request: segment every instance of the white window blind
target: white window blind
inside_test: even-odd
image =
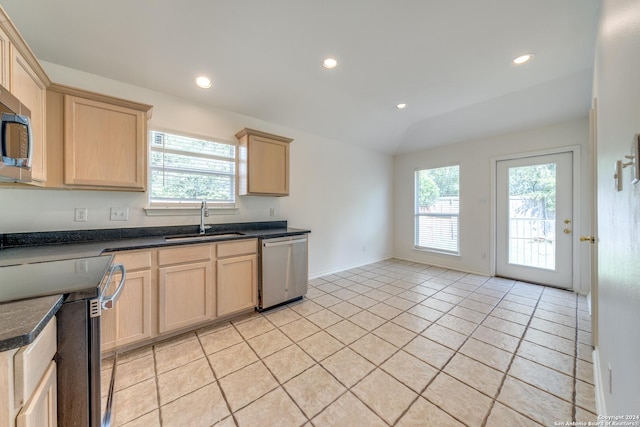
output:
[[[459,165],[415,171],[415,245],[416,249],[422,249],[455,254],[459,254]]]
[[[231,144],[194,138],[157,131],[150,131],[150,183],[149,200],[151,206],[187,206],[197,204],[204,200],[220,207],[233,207],[235,203],[235,168],[236,146]]]

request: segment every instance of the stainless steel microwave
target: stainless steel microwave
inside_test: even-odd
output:
[[[4,87],[0,85],[0,149],[1,153],[0,160],[0,181],[21,182],[31,182],[31,167],[33,151],[32,131],[30,121],[30,111],[14,96]]]

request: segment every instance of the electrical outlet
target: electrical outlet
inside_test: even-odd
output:
[[[74,217],[75,222],[87,222],[88,220],[88,209],[86,208],[75,208]]]
[[[274,208],[270,208],[270,216],[274,217],[276,214],[276,209]]]
[[[111,208],[110,211],[110,220],[113,221],[128,221],[128,208]]]

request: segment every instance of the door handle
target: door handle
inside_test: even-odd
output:
[[[273,247],[280,246],[297,244],[302,243],[306,243],[307,239],[306,238],[287,240],[277,242],[273,242],[263,241],[263,247],[267,248],[268,247]]]
[[[591,236],[581,236],[580,239],[581,242],[588,242],[593,244],[594,242],[595,244],[595,237]]]
[[[121,272],[121,279],[115,292],[111,295],[107,296],[101,295],[101,305],[102,309],[107,310],[113,308],[123,289],[125,283],[126,277],[126,270],[123,264],[117,264],[112,266],[107,279],[107,284],[110,283],[112,277],[115,271],[118,270]],[[106,285],[104,289],[105,291],[107,286]]]

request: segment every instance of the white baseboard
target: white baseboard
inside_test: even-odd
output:
[[[425,265],[453,270],[460,272],[482,276],[491,277],[491,275],[486,272],[478,271],[462,267],[449,265],[445,263],[430,262],[426,262],[426,261],[407,258],[398,257],[397,255],[392,258]]]
[[[604,396],[605,392],[605,384],[603,381],[602,372],[600,366],[598,347],[592,353],[594,376],[595,392],[596,410],[598,416],[607,416],[606,405]]]
[[[309,276],[309,280],[313,280],[313,279],[328,275],[334,274],[340,272],[360,267],[382,261],[394,258],[393,256],[387,256],[376,259],[367,261],[363,263],[354,264],[343,266],[338,268],[325,271],[318,273],[314,273]]]

